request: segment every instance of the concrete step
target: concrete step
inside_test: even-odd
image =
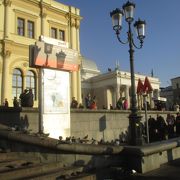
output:
[[[38,158],[34,158],[36,157],[32,154],[28,154],[28,156],[26,153],[12,152],[0,152],[0,162],[9,161],[7,160],[25,159],[30,161],[34,160],[32,161],[37,161],[41,162],[40,161]]]
[[[79,175],[75,177],[72,177],[68,180],[96,180],[97,179],[95,174],[83,174]],[[109,180],[110,180],[110,179],[109,178]]]
[[[0,152],[0,162],[3,162],[8,160],[17,159],[18,156],[17,153],[7,152],[2,152],[4,153]]]
[[[1,172],[0,175],[0,179],[2,180],[19,179],[17,180],[21,179],[24,179],[28,177],[36,176],[38,174],[44,174],[50,171],[55,171],[63,167],[64,166],[62,162],[54,162],[52,163],[35,164],[25,167],[21,167],[11,170],[5,172]]]
[[[36,163],[38,163],[38,161],[29,161],[22,159],[12,159],[14,160],[3,161],[5,162],[0,162],[0,173],[10,170],[17,169],[17,168],[26,167],[32,165]]]
[[[83,169],[83,167],[74,167],[76,166],[72,167],[73,166],[69,167],[66,167],[57,169],[50,171],[44,172],[46,173],[37,174],[33,176],[29,177],[26,177],[26,179],[31,180],[29,179],[38,180],[42,180],[47,179],[49,180],[60,179],[58,180],[63,179],[68,179],[72,177],[74,177],[78,175],[80,174],[78,173],[82,173]]]

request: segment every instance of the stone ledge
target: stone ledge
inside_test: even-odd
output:
[[[131,168],[136,170],[137,172],[144,173],[151,171],[158,168],[163,164],[167,163],[173,160],[180,158],[180,136],[179,138],[175,138],[170,140],[161,141],[161,142],[152,143],[147,145],[141,146],[124,146],[124,148],[122,152],[123,156],[126,156],[125,161],[127,166]]]

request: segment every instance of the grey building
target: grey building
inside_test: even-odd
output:
[[[173,103],[176,104],[176,103],[180,105],[180,75],[179,77],[173,78],[171,80],[173,95]]]

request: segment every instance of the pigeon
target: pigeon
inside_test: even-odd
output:
[[[82,139],[87,139],[88,137],[88,135],[87,135]]]

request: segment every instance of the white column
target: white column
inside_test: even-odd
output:
[[[118,83],[115,89],[116,91],[116,103],[120,97],[120,85]]]
[[[9,34],[9,30],[10,30],[9,26],[9,22],[10,10],[9,10],[11,5],[11,1],[9,0],[4,0],[5,10],[4,25],[5,23],[4,30],[4,38],[8,38]]]
[[[9,71],[8,64],[11,53],[11,51],[7,50],[4,52],[3,58],[3,62],[2,75],[2,79],[1,94],[1,104],[2,104],[5,98],[9,97],[9,93],[8,89],[9,83],[8,85],[9,80],[8,82],[8,77],[9,73],[8,73]]]
[[[78,77],[79,73],[77,72],[72,72],[71,77],[72,77],[71,82],[72,86],[70,87],[72,87],[71,92],[72,97],[76,97],[74,98],[79,99],[78,88],[79,83],[78,82],[80,77]],[[76,44],[77,39],[76,34],[77,36],[76,31],[76,23],[75,19],[71,18],[70,30],[71,32],[71,38],[70,40],[71,48],[77,50],[77,42]]]

